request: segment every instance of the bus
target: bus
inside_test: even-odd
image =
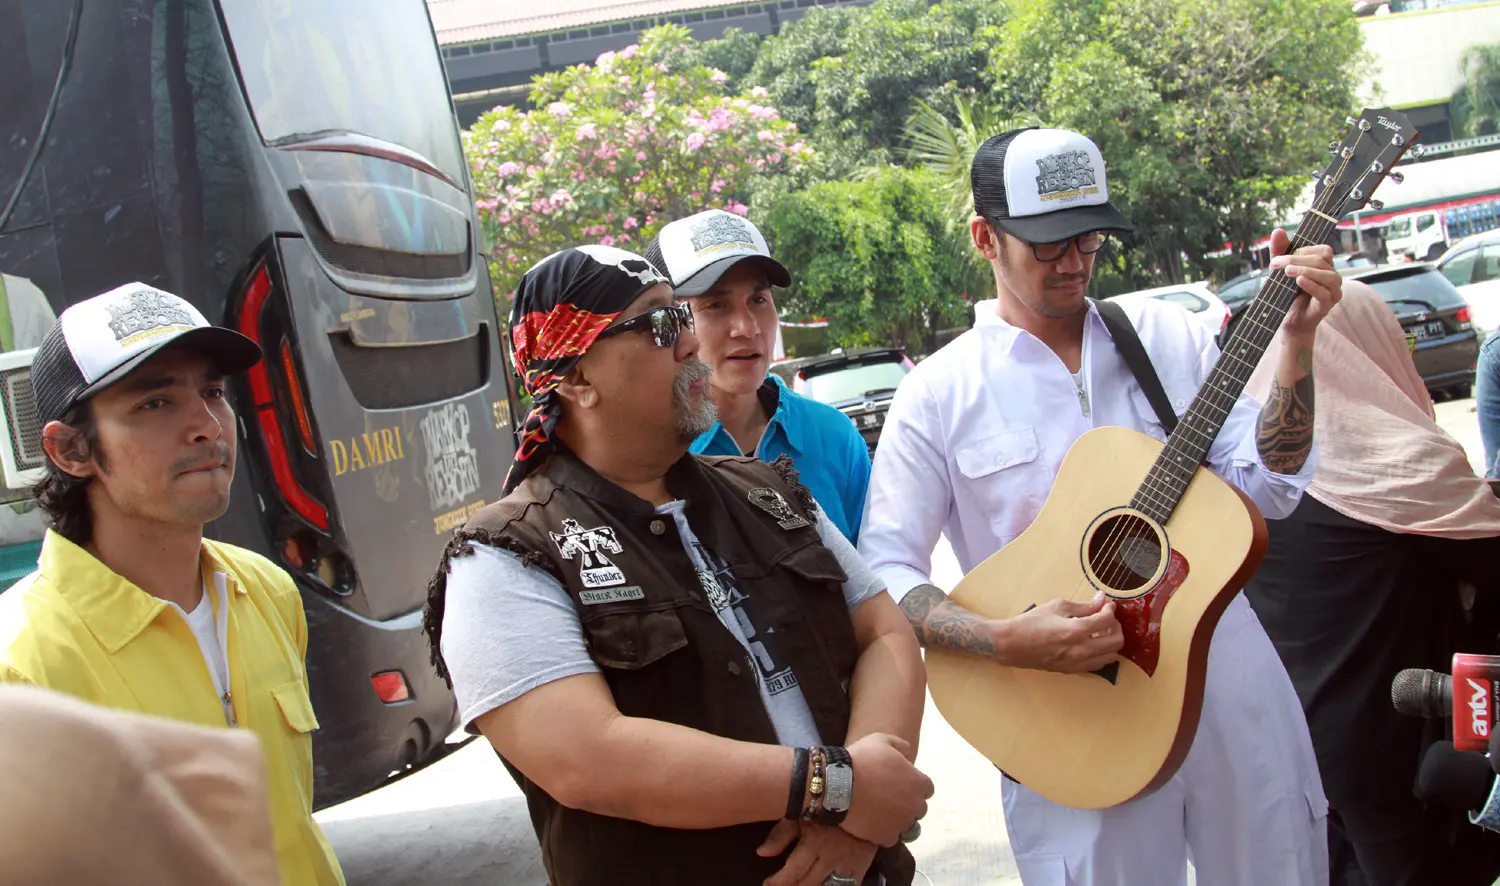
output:
[[[317,808],[347,800],[443,756],[458,719],[454,696],[432,667],[421,623],[427,585],[451,533],[498,492],[514,452],[517,393],[491,288],[466,162],[436,40],[422,0],[21,0],[0,5],[0,275],[41,291],[52,312],[126,282],[143,281],[188,298],[212,321],[235,328],[261,343],[266,360],[231,388],[242,449],[229,512],[207,529],[211,537],[258,551],[287,569],[300,589],[309,625],[308,672],[320,728],[314,739]],[[19,343],[4,357],[0,389],[10,429],[6,457],[25,478],[43,464],[26,372],[28,353]],[[35,550],[7,538],[6,551],[34,568]]]

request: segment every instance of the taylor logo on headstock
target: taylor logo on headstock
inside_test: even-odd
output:
[[[781,494],[770,488],[760,487],[751,490],[748,494],[749,502],[770,514],[778,520],[779,527],[788,531],[809,526],[808,521],[793,511]]]
[[[623,573],[604,553],[619,554],[624,551],[611,527],[599,527],[585,530],[575,519],[565,519],[562,523],[563,533],[549,532],[563,559],[572,561],[576,556],[580,560],[582,584],[591,589],[622,585],[626,581]]]

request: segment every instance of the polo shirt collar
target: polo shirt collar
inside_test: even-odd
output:
[[[1008,355],[1024,331],[1008,323],[997,313],[998,299],[989,299],[974,303],[975,327],[985,338],[988,345],[996,349],[1002,356]],[[1091,298],[1088,302],[1088,318],[1087,325],[1108,333]]]
[[[111,570],[87,550],[49,529],[44,538],[39,564],[40,574],[78,614],[90,631],[109,653],[114,654],[135,639],[167,606],[166,602],[149,594]],[[205,541],[201,548],[202,564],[206,574],[221,573],[225,575],[227,588],[237,595],[247,594],[248,590],[216,552],[211,543]]]
[[[770,417],[769,427],[776,429],[784,438],[788,448],[797,456],[805,452],[806,433],[805,422],[797,420],[797,412],[799,405],[794,400],[799,396],[789,389],[778,375],[771,374],[763,384],[763,389],[769,386],[775,389],[777,396],[777,407]]]

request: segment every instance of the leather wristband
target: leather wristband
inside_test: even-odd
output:
[[[853,786],[853,774],[852,757],[844,747],[825,747],[823,749],[825,760],[825,776],[822,807],[817,820],[821,823],[834,826],[840,825],[845,818],[852,804]]]
[[[807,787],[809,766],[809,751],[804,748],[794,748],[794,766],[791,779],[786,818],[796,822],[802,815]]]

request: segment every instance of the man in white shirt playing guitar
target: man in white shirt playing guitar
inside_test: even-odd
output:
[[[897,392],[877,451],[859,550],[885,581],[925,646],[986,657],[1011,667],[1081,674],[1113,662],[1123,642],[1114,602],[1053,600],[1012,618],[990,619],[963,608],[931,584],[931,554],[940,534],[946,534],[965,573],[1014,540],[1038,516],[1070,445],[1091,428],[1118,424],[1165,440],[1161,423],[1086,293],[1094,261],[1110,232],[1130,229],[1109,202],[1103,160],[1095,144],[1078,133],[1032,128],[994,136],[978,150],[971,174],[976,215],[971,222],[972,241],[993,267],[998,299],[976,304],[976,327],[916,367]],[[1029,886],[1171,886],[1185,883],[1189,857],[1205,883],[1250,886],[1327,883],[1326,806],[1302,710],[1274,649],[1242,595],[1234,596],[1213,634],[1201,720],[1182,767],[1160,788],[1106,809],[1076,809],[1053,802],[1007,777],[1002,782],[1007,826],[1022,880]],[[1267,404],[1240,396],[1207,454],[1209,469],[1247,495],[1269,520],[1293,510],[1314,469],[1311,358],[1316,327],[1341,296],[1330,247],[1312,245],[1287,255],[1288,237],[1276,232],[1272,260],[1305,294],[1291,309],[1279,333],[1286,343]],[[1210,335],[1177,306],[1146,299],[1125,309],[1176,412],[1183,412],[1220,354]]]

